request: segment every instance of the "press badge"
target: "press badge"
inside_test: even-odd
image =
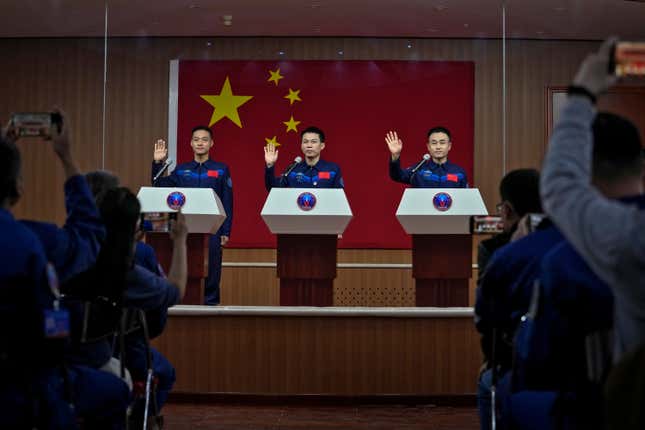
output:
[[[64,338],[69,336],[70,328],[70,317],[69,312],[65,309],[51,309],[45,310],[44,317],[44,322],[45,326],[44,330],[46,338]]]
[[[59,302],[60,296],[58,278],[55,269],[51,263],[48,263],[46,270],[47,278],[49,286],[55,298],[53,302],[53,309],[48,309],[44,311],[44,332],[46,338],[64,338],[69,336],[70,330],[70,317],[69,312],[65,309],[61,309]]]

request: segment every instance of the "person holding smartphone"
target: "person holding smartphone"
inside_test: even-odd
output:
[[[167,143],[161,139],[155,142],[151,176],[154,187],[166,187],[211,188],[219,197],[224,207],[226,214],[226,219],[217,232],[210,237],[209,244],[208,275],[205,286],[205,305],[216,305],[220,303],[220,285],[222,256],[222,247],[228,243],[231,232],[233,217],[233,189],[231,176],[228,166],[221,162],[212,160],[209,155],[214,143],[211,129],[205,126],[197,126],[192,129],[190,144],[194,154],[192,161],[180,164],[169,176],[158,176],[162,169],[167,168],[168,152]]]

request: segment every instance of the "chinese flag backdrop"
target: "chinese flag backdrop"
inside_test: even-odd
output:
[[[274,138],[280,144],[276,175],[281,172],[300,154],[300,131],[313,124],[326,133],[326,145],[321,158],[340,164],[345,182],[345,190],[354,215],[338,246],[346,248],[409,248],[411,241],[396,219],[395,212],[405,186],[389,180],[388,169],[389,152],[383,138],[388,130],[396,130],[403,141],[402,166],[406,167],[420,160],[426,151],[427,130],[440,124],[451,130],[453,145],[448,159],[466,169],[471,187],[473,183],[474,64],[470,62],[346,61],[179,61],[178,139],[178,162],[191,161],[190,130],[196,125],[212,123],[215,144],[210,158],[228,164],[232,175],[234,192],[234,217],[230,247],[275,247],[275,239],[259,216],[267,194],[264,185],[264,140]],[[298,132],[287,131],[287,124],[293,116]],[[285,98],[291,91],[292,99]]]

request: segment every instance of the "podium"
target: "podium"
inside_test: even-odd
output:
[[[187,238],[187,269],[188,275],[186,291],[182,304],[204,304],[204,281],[208,274],[208,263],[209,241],[210,235],[217,231],[226,218],[225,210],[218,196],[209,188],[183,188],[141,187],[138,194],[142,213],[156,213],[160,214],[176,212],[176,203],[183,203],[181,210],[185,216],[189,234]],[[147,232],[145,241],[154,248],[161,266],[167,273],[170,267],[173,245],[167,232]]]
[[[277,235],[277,275],[280,279],[280,306],[333,306],[333,282],[336,276],[337,252],[337,235],[342,234],[353,216],[343,189],[289,188],[272,188],[261,212],[261,216],[271,232]]]
[[[416,306],[427,307],[468,307],[468,291],[472,270],[472,238],[470,232],[470,217],[474,215],[487,215],[488,213],[478,189],[471,189],[414,188],[405,190],[395,215],[408,234],[412,235],[412,268],[416,289]]]

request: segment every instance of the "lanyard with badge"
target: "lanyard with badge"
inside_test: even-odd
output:
[[[54,297],[53,308],[44,310],[44,332],[46,338],[65,338],[69,336],[70,332],[70,317],[68,309],[61,308],[60,303],[61,297],[58,279],[56,271],[52,264],[48,262],[46,270],[48,285]]]

